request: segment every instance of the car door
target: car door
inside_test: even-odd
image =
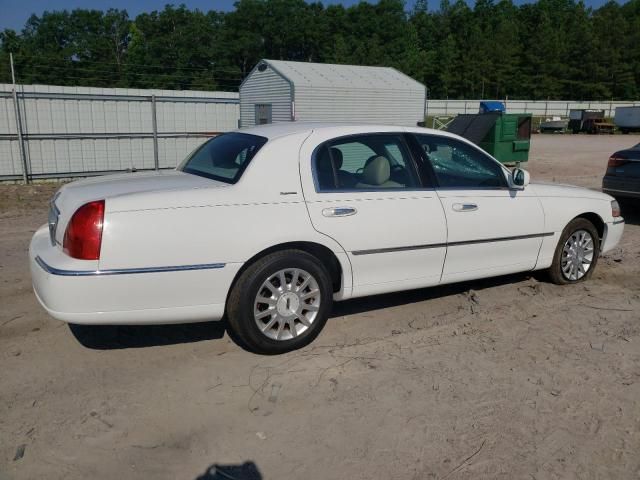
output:
[[[445,213],[448,227],[447,254],[442,277],[442,282],[452,282],[529,270],[535,266],[543,237],[548,234],[544,231],[544,213],[538,198],[530,188],[509,188],[508,171],[501,164],[474,145],[452,137],[435,135],[418,135],[414,136],[427,161],[424,166],[430,166],[437,185],[437,191]]]
[[[423,184],[419,176],[403,132],[355,134],[344,136],[344,129],[314,131],[303,145],[300,152],[302,184],[310,218],[315,228],[340,243],[348,255],[352,268],[353,288],[352,297],[431,285],[439,283],[445,256],[446,227],[443,209],[433,186]]]

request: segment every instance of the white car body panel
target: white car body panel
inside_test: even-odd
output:
[[[552,264],[554,253],[561,234],[567,224],[575,217],[587,213],[592,213],[602,219],[605,224],[601,253],[606,253],[616,246],[623,231],[624,224],[612,217],[610,203],[613,198],[601,192],[568,185],[564,185],[544,183],[534,183],[530,186],[541,202],[545,218],[545,231],[554,232],[554,236],[544,238],[536,266],[536,270],[547,268]]]
[[[204,188],[211,189],[217,187],[227,187],[229,185],[178,171],[158,171],[154,172],[115,174],[85,179],[64,185],[59,191],[58,207],[61,211],[61,216],[59,220],[56,238],[57,242],[62,243],[65,228],[71,216],[79,207],[88,202],[107,198],[112,199],[132,193],[141,194],[146,192],[161,191],[166,197],[171,191],[180,192],[186,189]]]
[[[529,270],[534,268],[545,231],[543,210],[537,198],[528,186],[522,190],[497,189],[493,190],[438,190],[447,217],[448,239],[447,259],[442,280],[446,282],[464,281],[470,279]],[[459,205],[474,205],[478,210],[466,211],[457,211],[454,207]],[[479,242],[486,239],[495,239],[491,242]]]
[[[35,233],[30,248],[31,273],[37,298],[52,316],[67,322],[101,324],[175,323],[221,319],[230,289],[239,271],[255,256],[268,249],[294,242],[308,242],[331,250],[341,268],[340,286],[333,296],[336,300],[549,267],[562,230],[576,216],[590,214],[604,221],[602,251],[608,251],[618,243],[625,224],[611,215],[611,197],[599,192],[568,186],[532,184],[522,189],[484,190],[456,190],[424,189],[385,191],[316,192],[311,166],[311,154],[320,143],[341,136],[374,132],[411,132],[455,136],[426,129],[368,125],[348,126],[291,123],[257,127],[240,131],[269,138],[234,186],[179,171],[123,174],[78,181],[64,186],[54,198],[60,213],[53,245],[46,225]],[[73,259],[62,251],[65,227],[75,210],[87,202],[105,199],[105,213],[100,260],[92,261]],[[325,209],[346,206],[356,208],[357,214],[333,219],[322,214]],[[476,212],[454,212],[453,204],[477,203]]]
[[[355,297],[423,286],[435,285],[440,282],[446,249],[446,223],[440,202],[434,189],[424,189],[383,191],[317,192],[311,169],[307,165],[310,161],[305,160],[300,169],[303,190],[311,220],[315,228],[338,242],[347,253],[353,269],[353,289],[351,296]],[[311,159],[315,147],[334,137],[360,133],[360,129],[330,129],[312,133],[306,140],[300,151],[300,159]],[[357,214],[341,217],[328,217],[323,212],[329,208],[354,208]],[[438,245],[442,247],[402,250],[408,246]]]
[[[178,323],[210,320],[220,318],[224,312],[227,290],[218,287],[231,283],[241,264],[228,264],[221,268],[186,271],[115,275],[108,274],[85,276],[58,275],[46,272],[35,260],[37,254],[50,266],[55,265],[66,271],[88,271],[85,266],[78,270],[62,261],[58,262],[50,252],[54,250],[50,245],[48,227],[43,225],[35,234],[30,247],[31,272],[36,295],[49,314],[55,318],[73,323],[110,324]]]

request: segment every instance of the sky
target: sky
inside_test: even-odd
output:
[[[20,31],[29,17],[33,13],[40,15],[46,10],[72,10],[78,8],[106,10],[110,8],[126,9],[132,19],[139,13],[163,9],[165,4],[170,3],[179,4],[184,3],[188,8],[193,9],[197,8],[204,11],[215,10],[227,11],[232,9],[234,0],[140,0],[13,0],[0,0],[0,31],[9,28]],[[334,4],[341,4],[348,6],[358,2],[358,0],[321,0],[325,5]],[[588,6],[599,7],[607,0],[584,0]],[[430,8],[436,8],[439,4],[439,0],[429,0]],[[408,8],[412,6],[415,0],[406,0]],[[514,0],[519,4],[524,0]]]

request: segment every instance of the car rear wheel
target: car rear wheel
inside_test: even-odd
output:
[[[230,294],[227,305],[228,323],[233,337],[244,347],[256,353],[269,354],[277,354],[301,348],[315,339],[324,326],[332,307],[332,290],[330,277],[326,269],[318,259],[309,253],[299,250],[286,250],[270,254],[258,260],[243,272],[235,284]]]
[[[549,273],[553,282],[559,284],[570,284],[585,281],[591,276],[597,263],[600,251],[599,235],[594,225],[589,221],[583,218],[579,218],[571,221],[564,230],[562,234],[554,255],[554,259]]]

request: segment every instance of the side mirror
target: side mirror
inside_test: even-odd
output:
[[[518,188],[523,188],[530,184],[530,173],[523,169],[517,168],[512,171],[512,185]]]

